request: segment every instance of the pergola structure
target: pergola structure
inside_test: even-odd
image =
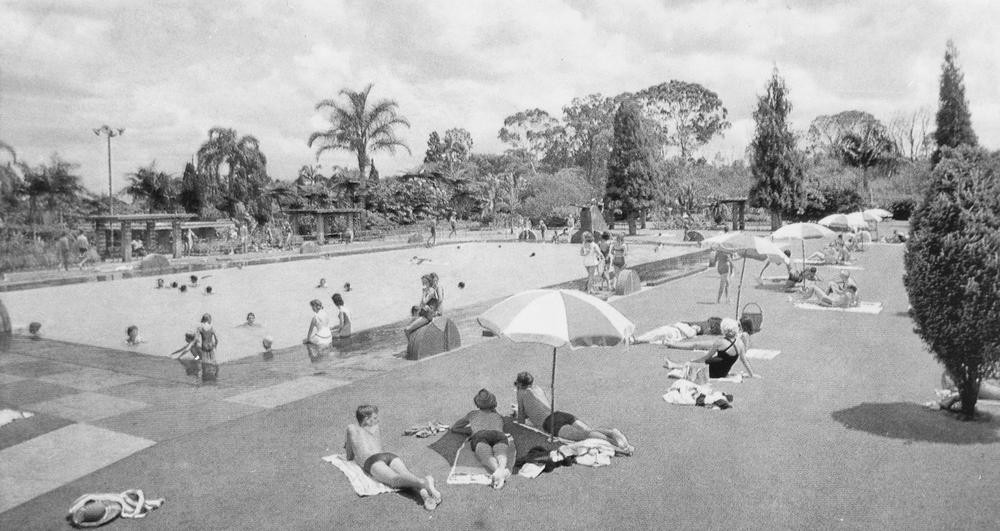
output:
[[[331,216],[334,220],[339,219],[346,219],[346,224],[350,229],[355,231],[360,227],[364,227],[364,209],[356,208],[307,208],[303,209],[295,209],[283,210],[283,213],[288,214],[293,233],[298,235],[299,231],[301,217],[306,215],[314,217],[316,221],[316,242],[321,245],[325,243],[326,239],[326,219]]]
[[[155,243],[155,231],[157,222],[171,222],[171,243],[173,258],[181,258],[182,252],[181,223],[195,217],[195,214],[183,213],[162,213],[160,214],[136,214],[102,215],[88,216],[87,218],[95,223],[95,232],[99,235],[104,234],[105,240],[104,246],[106,256],[111,256],[113,250],[115,225],[119,226],[121,233],[121,258],[126,262],[132,260],[131,247],[132,233],[136,224],[140,224],[141,230],[145,231],[145,245],[150,249]]]
[[[725,199],[721,199],[717,202],[725,204],[731,204],[732,220],[732,230],[745,230],[745,215],[747,198],[727,198]]]

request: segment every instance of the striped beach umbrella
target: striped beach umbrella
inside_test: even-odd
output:
[[[551,408],[554,414],[555,395],[554,391],[557,348],[564,347],[575,349],[585,347],[618,345],[633,335],[636,326],[617,310],[605,301],[580,291],[568,290],[538,289],[526,291],[512,296],[485,311],[477,320],[481,326],[499,336],[505,337],[514,342],[537,343],[552,346]]]

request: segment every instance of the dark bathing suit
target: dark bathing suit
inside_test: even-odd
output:
[[[386,452],[372,454],[365,462],[362,468],[366,474],[370,475],[372,466],[377,462],[381,461],[382,462],[389,466],[393,460],[398,458],[398,456],[392,453]]]
[[[560,411],[556,411],[556,412],[546,417],[542,424],[543,426],[543,430],[557,437],[561,428],[567,425],[571,425],[576,421],[576,417],[574,415]]]
[[[729,345],[724,349],[717,351],[716,355],[710,358],[705,361],[709,368],[709,378],[723,378],[727,376],[730,370],[737,360],[739,356],[738,351],[735,346],[735,340],[731,340]],[[734,350],[733,354],[726,354],[730,349]]]
[[[501,431],[495,430],[479,430],[470,437],[470,445],[474,450],[479,443],[485,443],[491,446],[501,443],[507,443],[507,435]]]

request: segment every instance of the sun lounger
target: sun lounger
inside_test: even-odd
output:
[[[795,307],[800,309],[809,310],[817,310],[836,311],[852,313],[879,314],[883,308],[882,303],[878,302],[861,302],[858,306],[848,308],[824,306],[810,302],[795,302]]]
[[[346,457],[340,454],[333,454],[322,458],[322,460],[331,463],[344,473],[357,495],[362,497],[394,492],[398,490],[390,487],[377,481],[368,475],[355,463],[346,459]]]

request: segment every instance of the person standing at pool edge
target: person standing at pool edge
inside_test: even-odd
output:
[[[727,251],[717,250],[715,257],[717,271],[720,277],[720,281],[716,304],[721,301],[722,295],[725,294],[727,303],[730,302],[729,294],[728,290],[733,267],[731,255]]]

